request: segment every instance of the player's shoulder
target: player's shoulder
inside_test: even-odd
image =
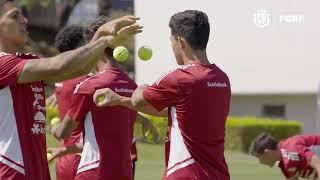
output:
[[[4,52],[0,52],[0,58],[2,58],[10,56],[14,56],[15,55]]]
[[[134,89],[136,89],[138,87],[137,83],[129,77],[126,78],[127,86]]]
[[[74,94],[92,94],[94,93],[96,88],[96,84],[94,82],[95,78],[96,79],[98,78],[95,76],[87,76],[82,79],[78,79],[80,80],[76,83],[72,82],[75,84]]]
[[[31,53],[23,53],[17,52],[15,55],[20,58],[25,59],[39,59],[39,56],[36,55]]]
[[[123,72],[122,73],[124,77],[125,81],[127,81],[128,85],[133,88],[137,88],[138,86],[136,82],[127,74]]]
[[[154,85],[165,84],[170,83],[174,83],[176,82],[177,74],[179,74],[179,69],[173,69],[175,70],[171,70],[164,73],[154,82]]]
[[[304,135],[294,135],[296,136],[292,136],[290,137],[285,140],[287,144],[291,144],[293,145],[304,142],[305,141],[308,139],[308,136]]]
[[[63,87],[74,87],[78,84],[85,80],[87,78],[93,76],[91,75],[87,75],[85,76],[81,76],[73,79],[67,80],[62,83],[63,85]]]
[[[127,89],[135,90],[138,86],[134,80],[129,77],[129,75],[120,69],[116,68],[113,68],[113,70],[110,70],[109,73],[107,71],[104,75],[102,80],[102,77],[101,80],[104,81],[100,83],[100,86],[102,86],[102,88],[108,87],[111,88],[117,88],[120,86],[124,88],[129,88]]]
[[[2,62],[8,61],[17,60],[22,60],[20,61],[24,60],[35,59],[39,59],[39,57],[37,55],[31,54],[18,53],[12,54],[4,52],[0,52],[0,58]]]
[[[306,141],[305,140],[302,135],[296,135],[280,141],[279,143],[279,147],[282,151],[289,152],[297,152],[299,148],[300,147],[304,145]]]
[[[8,61],[14,59],[23,59],[21,58],[20,58],[14,54],[12,54],[4,52],[0,52],[0,59],[2,63],[3,61],[3,63],[7,60]]]
[[[156,85],[163,85],[179,87],[182,86],[187,86],[185,87],[191,86],[194,81],[197,78],[190,72],[190,68],[194,66],[191,63],[190,65],[182,66],[179,67],[175,69],[168,71],[158,78],[158,80],[153,84]]]
[[[198,62],[194,62],[187,65],[181,66],[175,71],[175,75],[179,77],[180,78],[197,79],[201,80],[200,79],[204,78],[211,77],[210,75],[214,75],[214,77],[224,78],[228,78],[227,74],[220,68],[215,64],[203,64]]]

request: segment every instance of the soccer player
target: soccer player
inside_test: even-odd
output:
[[[132,98],[124,97],[107,88],[97,90],[94,96],[94,100],[98,106],[109,106],[120,105],[131,108],[144,113],[154,115],[163,115],[168,110],[169,122],[169,126],[166,141],[166,168],[163,179],[173,180],[188,179],[207,180],[211,179],[224,180],[230,179],[226,162],[224,156],[224,148],[225,124],[229,110],[231,92],[228,76],[216,64],[210,64],[206,52],[206,48],[209,37],[210,29],[207,15],[201,11],[193,10],[186,11],[177,13],[171,17],[169,24],[171,31],[171,36],[172,48],[175,55],[177,64],[183,66],[163,76],[151,86],[144,85],[137,88],[133,94]],[[105,97],[104,101],[99,102],[98,97]]]
[[[84,142],[81,159],[75,179],[114,179],[129,180],[133,179],[131,157],[130,151],[132,146],[133,136],[133,127],[137,112],[121,106],[115,107],[111,107],[97,108],[95,104],[91,99],[96,89],[108,87],[125,96],[131,97],[132,93],[137,87],[136,83],[132,80],[123,72],[119,69],[116,61],[112,59],[113,50],[108,48],[105,53],[105,57],[99,62],[96,69],[98,73],[92,77],[86,79],[77,86],[74,93],[69,111],[60,125],[55,128],[53,134],[55,137],[64,139],[69,136],[70,132],[79,125],[84,127]],[[89,39],[93,36],[96,30],[105,22],[104,18],[97,22],[91,25],[89,29],[93,29],[91,34],[87,35]],[[75,146],[80,147],[78,152],[81,152],[81,146]]]
[[[252,155],[258,158],[261,164],[264,164],[273,167],[276,162],[278,162],[278,165],[282,172],[285,177],[289,180],[296,180],[300,177],[301,178],[309,178],[318,179],[320,172],[320,136],[314,135],[298,135],[282,140],[278,142],[274,137],[267,133],[262,133],[254,139],[250,147],[249,152]]]
[[[66,51],[73,50],[77,48],[86,43],[86,39],[84,37],[84,28],[78,25],[72,25],[64,28],[60,30],[55,39],[55,46],[61,54]],[[72,95],[77,84],[84,80],[87,76],[82,76],[77,78],[65,81],[61,83],[55,83],[55,95],[57,102],[60,119],[63,119],[69,109],[70,104]],[[59,157],[56,161],[56,174],[57,180],[73,180],[76,174],[77,170],[80,160],[80,155],[76,154],[66,154],[65,156]],[[77,127],[71,134],[71,136],[61,142],[61,147],[72,145],[81,141],[80,139],[82,131],[81,127]],[[57,150],[59,149],[51,148],[51,151]]]
[[[141,27],[136,24],[137,17],[127,16],[108,23],[101,27],[97,32],[91,42],[82,47],[75,50],[66,52],[50,58],[39,58],[35,56],[27,54],[16,54],[17,50],[24,45],[28,37],[27,25],[28,23],[27,19],[22,15],[21,11],[12,0],[0,0],[0,107],[0,120],[1,124],[0,129],[0,179],[7,180],[23,180],[27,179],[46,180],[50,179],[46,155],[45,103],[44,86],[44,82],[57,82],[83,75],[90,72],[102,55],[106,47],[115,46],[123,38],[141,32]]]

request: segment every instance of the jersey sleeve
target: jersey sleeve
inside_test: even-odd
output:
[[[288,151],[286,155],[288,160],[287,165],[288,168],[296,168],[299,176],[303,177],[307,175],[312,168],[310,166],[311,159],[314,155],[314,154],[311,149],[312,145],[309,139],[305,136],[297,136],[292,138],[291,139],[289,145],[290,149],[288,149]]]
[[[8,86],[16,85],[17,80],[26,62],[24,59],[17,57],[13,55],[3,55],[5,56],[0,56],[0,86]]]
[[[174,76],[174,72],[171,73],[165,76],[156,82],[151,86],[148,87],[144,90],[143,95],[144,99],[152,105],[159,111],[161,111],[166,108],[175,104],[179,98],[180,94],[179,85],[175,77]]]
[[[301,160],[301,168],[306,169],[309,167],[310,167],[310,163],[312,158],[314,155],[314,153],[312,151],[312,145],[311,147],[308,143],[308,139],[305,139],[301,138],[299,142],[297,144],[297,151]]]
[[[90,104],[92,100],[90,95],[84,94],[73,94],[71,100],[71,105],[70,103],[68,114],[71,119],[75,121],[80,123],[84,121],[86,115],[89,110]]]

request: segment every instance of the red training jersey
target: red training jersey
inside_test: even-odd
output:
[[[49,180],[50,178],[46,154],[46,128],[45,124],[46,116],[44,85],[43,81],[39,81],[23,84],[17,84],[17,80],[24,66],[29,59],[38,59],[38,57],[27,54],[19,54],[15,55],[3,53],[0,53],[0,137],[0,179],[9,179],[28,180],[32,179],[43,180]]]
[[[320,136],[314,135],[297,135],[281,141],[278,144],[278,148],[281,150],[282,158],[278,165],[283,173],[287,177],[285,178],[290,178],[295,176],[298,177],[308,178],[309,177],[316,177],[316,170],[311,167],[310,164],[312,156],[316,154],[316,155],[320,156]]]
[[[213,179],[226,180],[230,179],[227,166],[224,155],[225,124],[229,111],[230,98],[231,94],[230,85],[228,77],[222,70],[215,65],[206,65],[195,62],[179,68],[169,73],[161,78],[151,86],[144,90],[143,95],[146,101],[153,105],[159,112],[168,107],[169,126],[168,124],[166,143],[166,168],[163,179],[197,179],[205,180]]]
[[[80,86],[78,86],[72,99],[72,104],[70,108],[69,115],[72,119],[84,125],[84,147],[81,156],[81,160],[78,169],[78,175],[80,176],[87,172],[99,173],[98,176],[102,179],[111,179],[132,180],[132,167],[130,153],[133,135],[133,127],[137,114],[137,112],[121,106],[106,107],[98,108],[92,100],[95,90],[103,88],[109,88],[122,96],[131,97],[133,92],[137,87],[136,83],[132,80],[123,72],[116,68],[109,68],[95,76],[85,80]],[[94,169],[98,169],[98,171],[91,171]]]

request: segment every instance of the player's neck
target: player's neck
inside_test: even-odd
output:
[[[282,154],[280,150],[278,149],[275,154],[276,155],[275,158],[276,161],[281,161],[282,157]]]
[[[97,72],[101,72],[108,68],[120,68],[118,64],[113,60],[109,60],[105,61],[100,61],[97,63],[96,70]]]
[[[193,51],[189,51],[189,53],[185,53],[184,60],[184,62],[186,65],[191,63],[193,62],[197,62],[203,64],[210,64],[209,60],[208,59],[207,54],[205,50],[195,50]]]
[[[0,39],[0,52],[10,53],[11,54],[15,54],[17,51],[19,47],[12,44],[10,44],[2,43],[5,41],[2,39]]]

